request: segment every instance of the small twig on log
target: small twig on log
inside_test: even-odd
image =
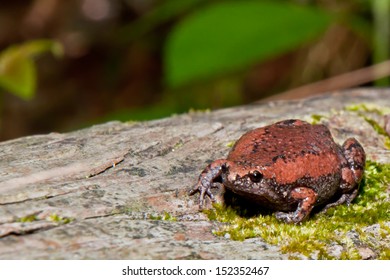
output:
[[[285,99],[296,99],[320,94],[326,92],[334,91],[358,86],[365,83],[373,81],[385,77],[390,76],[390,60],[353,71],[330,78],[289,90],[260,100],[260,102],[267,101]]]

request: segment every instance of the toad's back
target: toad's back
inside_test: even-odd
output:
[[[228,160],[239,163],[244,166],[259,166],[264,176],[270,178],[275,178],[280,183],[286,183],[295,182],[297,179],[305,177],[318,178],[323,175],[330,174],[334,174],[339,172],[339,161],[340,147],[334,142],[328,128],[322,125],[314,125],[298,120],[287,120],[275,124],[250,131],[242,136],[237,142],[228,156]]]

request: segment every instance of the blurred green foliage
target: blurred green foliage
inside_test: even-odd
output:
[[[30,5],[22,6],[14,4],[2,8],[4,22],[8,22],[1,46],[12,46],[0,51],[0,90],[11,93],[26,101],[34,97],[37,84],[37,67],[34,57],[49,52],[60,54],[63,50],[58,42],[50,40],[31,40],[42,37],[58,38],[63,44],[65,52],[64,59],[58,64],[44,56],[39,62],[39,93],[34,103],[24,102],[6,95],[0,96],[2,125],[0,129],[0,139],[53,130],[63,131],[114,119],[123,121],[155,119],[194,109],[212,109],[248,103],[280,92],[389,59],[390,46],[389,32],[390,0],[197,0],[107,1],[106,16],[99,19],[90,17],[90,13],[96,12],[95,5],[80,5],[79,0],[61,1],[46,11],[46,20],[40,19],[41,1],[33,0]],[[390,84],[389,79],[380,81],[380,85],[385,86]],[[24,20],[16,20],[12,13],[18,14]],[[29,110],[28,114],[14,113]]]
[[[170,87],[182,86],[203,79],[208,79],[247,67],[253,64],[294,49],[324,32],[331,22],[332,17],[324,11],[310,6],[300,6],[282,2],[256,1],[227,1],[210,5],[192,14],[176,25],[168,38],[164,58],[166,81]]]
[[[373,55],[373,59],[375,63],[381,62],[390,58],[390,0],[371,0],[372,6],[372,10],[374,19],[373,40],[373,48],[374,52]],[[376,86],[390,86],[390,78],[388,77],[376,81]]]
[[[379,38],[377,43],[373,43],[373,35],[377,27],[363,15],[375,11],[380,2],[389,0],[352,0],[347,2],[344,8],[331,8],[325,5],[320,5],[315,1],[275,0],[244,0],[238,1],[226,0],[216,1],[194,0],[183,1],[179,0],[163,1],[148,13],[144,15],[136,21],[124,27],[119,34],[127,44],[141,37],[165,23],[174,20],[174,24],[165,40],[163,55],[164,84],[165,90],[160,102],[138,109],[122,110],[109,115],[103,120],[112,119],[131,120],[160,118],[175,113],[182,113],[190,108],[199,109],[233,106],[244,102],[242,91],[242,73],[254,65],[262,63],[310,44],[325,34],[333,25],[343,25],[362,38],[372,48],[374,53],[376,48],[386,49],[385,38]],[[382,21],[378,26],[383,26],[387,14],[387,21],[390,15],[381,9]],[[386,60],[386,55],[382,55],[379,60]]]
[[[18,45],[12,45],[0,53],[0,87],[21,98],[29,101],[35,94],[37,75],[33,59],[38,55],[47,52],[51,52],[56,56],[62,56],[62,47],[58,42],[51,40],[34,40]]]

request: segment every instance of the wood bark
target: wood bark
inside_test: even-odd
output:
[[[112,122],[69,133],[55,133],[25,137],[0,143],[0,259],[284,259],[289,257],[280,253],[278,247],[267,244],[258,238],[249,239],[242,242],[216,236],[211,233],[218,225],[197,210],[197,197],[188,197],[188,192],[207,163],[215,159],[226,157],[229,150],[228,144],[233,142],[248,130],[284,119],[295,118],[310,120],[313,115],[327,116],[322,121],[329,127],[336,141],[340,143],[350,136],[356,137],[363,145],[370,160],[390,163],[390,152],[385,148],[383,136],[378,133],[356,113],[345,110],[346,106],[361,103],[390,108],[390,89],[358,89],[322,95],[318,97],[293,101],[283,101],[260,103],[208,112],[193,112],[164,119],[146,122]],[[176,217],[176,221],[157,220],[166,214]],[[383,116],[373,114],[380,124]]]

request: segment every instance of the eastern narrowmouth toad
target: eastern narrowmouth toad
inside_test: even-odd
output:
[[[365,152],[360,143],[354,138],[348,138],[341,146],[335,143],[328,128],[324,125],[313,125],[303,121],[293,119],[281,121],[271,125],[255,129],[246,133],[237,141],[226,159],[219,159],[214,161],[206,167],[200,175],[197,183],[190,193],[190,195],[200,192],[199,205],[201,210],[206,196],[215,201],[214,195],[209,190],[222,185],[238,195],[253,201],[263,207],[277,211],[276,218],[287,223],[299,223],[307,219],[314,206],[319,205],[325,205],[325,209],[344,203],[348,204],[358,195],[358,187],[364,173],[365,159]]]

